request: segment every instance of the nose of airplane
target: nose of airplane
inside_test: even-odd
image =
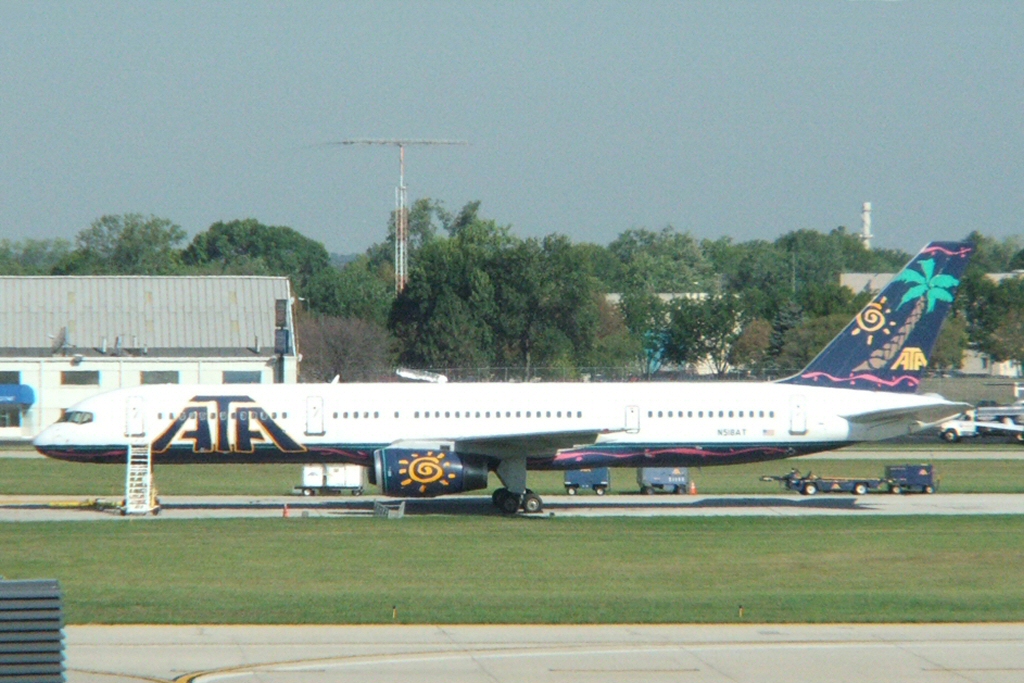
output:
[[[32,442],[37,451],[46,455],[52,455],[55,448],[66,447],[69,443],[69,439],[66,431],[61,424],[54,424],[44,429],[34,438]]]

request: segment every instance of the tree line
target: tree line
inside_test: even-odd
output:
[[[342,265],[335,265],[324,245],[285,226],[266,226],[254,219],[219,222],[188,240],[185,232],[170,220],[137,214],[102,217],[69,240],[0,240],[0,275],[188,275],[243,274],[288,276],[297,297],[297,339],[304,359],[299,373],[303,380],[370,380],[388,376],[396,365],[482,378],[606,375],[649,376],[667,367],[685,370],[705,363],[721,376],[731,373],[783,374],[803,367],[871,298],[838,285],[841,272],[896,272],[911,256],[899,250],[866,249],[859,238],[840,227],[827,233],[798,229],[772,241],[699,240],[670,226],[658,231],[636,228],[624,231],[607,246],[573,241],[563,235],[521,239],[507,226],[481,215],[478,201],[451,212],[439,201],[420,199],[409,210],[409,285],[396,297],[393,284],[394,220],[385,239]],[[931,363],[934,368],[956,369],[969,346],[999,360],[1024,360],[1024,280],[1013,277],[995,283],[984,274],[1024,269],[1024,246],[1018,238],[992,239],[975,232],[967,236],[978,248]]]

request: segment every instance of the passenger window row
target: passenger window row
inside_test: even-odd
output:
[[[218,417],[216,411],[210,411],[203,409],[186,409],[179,414],[169,411],[167,414],[168,419],[173,420],[181,418],[188,418],[197,417],[201,420],[214,419]],[[230,419],[253,420],[261,419],[268,420],[268,414],[264,412],[255,410],[238,410],[230,413]],[[229,415],[226,411],[222,411],[219,415],[220,420],[228,419]],[[269,415],[270,419],[278,419],[278,414],[274,412]],[[285,412],[281,414],[282,419],[287,419],[289,413]],[[158,412],[157,418],[162,420],[164,415],[162,412]]]
[[[749,411],[717,410],[717,417],[721,418],[725,417],[732,418],[736,417],[743,418],[754,418],[755,416],[759,418],[764,418],[767,414],[762,410],[758,411],[750,410]],[[657,411],[649,410],[647,416],[650,418],[656,417],[661,418],[666,417],[671,418],[673,417],[684,418],[684,411],[663,411]],[[705,412],[704,410],[697,411],[690,410],[685,412],[685,418],[705,418]],[[709,409],[706,413],[706,417],[711,418],[716,417],[716,411]],[[774,411],[768,411],[767,416],[770,418],[775,418]]]
[[[442,411],[416,411],[412,414],[414,419],[425,418],[461,418],[513,418],[513,411]],[[525,411],[525,418],[570,418],[574,417],[573,411],[548,411]],[[354,411],[350,412],[333,412],[333,419],[367,419],[371,416],[369,411]],[[524,411],[514,411],[514,417],[519,418],[524,417]],[[575,418],[582,418],[582,411],[575,411]],[[380,413],[376,411],[372,413],[372,418],[380,418]],[[400,413],[396,411],[393,416],[400,419]]]

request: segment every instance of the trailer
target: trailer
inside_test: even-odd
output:
[[[850,493],[856,495],[864,495],[870,491],[877,490],[886,482],[880,478],[860,478],[824,477],[816,475],[809,471],[807,475],[803,475],[795,468],[785,475],[777,476],[766,475],[761,477],[762,481],[779,481],[785,489],[796,491],[804,495],[814,495],[819,492],[844,493]]]
[[[598,495],[602,497],[610,487],[610,471],[608,467],[576,470],[566,470],[564,476],[564,486],[568,495],[576,495],[579,488],[591,488]]]
[[[985,422],[1000,422],[1006,424],[1024,425],[1024,400],[1017,400],[1015,403],[1007,405],[979,405],[975,410],[977,420]]]
[[[918,492],[928,494],[934,493],[938,487],[938,479],[932,464],[905,464],[899,465],[887,466],[885,472],[889,492],[895,494],[906,492]]]
[[[337,494],[349,492],[354,496],[363,495],[366,467],[350,464],[331,465],[317,464],[307,464],[303,466],[302,484],[295,488],[293,492],[305,496]]]
[[[674,467],[647,467],[637,468],[636,480],[642,494],[649,495],[657,491],[680,494],[686,492],[690,482],[688,468]]]

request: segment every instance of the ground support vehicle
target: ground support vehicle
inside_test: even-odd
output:
[[[907,464],[903,465],[886,466],[885,475],[889,492],[896,494],[907,492],[919,492],[929,494],[934,493],[938,487],[938,480],[932,464]]]
[[[657,491],[681,494],[686,492],[690,482],[688,468],[676,467],[648,467],[646,468],[637,468],[636,480],[642,494],[649,495]]]
[[[1019,400],[1014,403],[1007,405],[986,405],[977,407],[974,412],[976,413],[975,419],[984,422],[1000,422],[1008,424],[1024,425],[1024,400]]]
[[[294,492],[306,496],[330,494],[340,494],[346,491],[357,497],[364,492],[365,468],[359,465],[347,464],[334,465],[314,464],[303,465],[302,485],[294,488]]]
[[[576,470],[567,470],[564,475],[564,483],[567,495],[576,495],[579,488],[591,488],[598,495],[604,495],[610,487],[610,471],[608,467]]]
[[[954,443],[966,438],[972,438],[982,436],[1010,436],[1015,438],[1019,441],[1024,442],[1024,425],[1014,422],[1014,418],[1006,415],[998,420],[983,420],[978,416],[984,408],[979,408],[965,414],[957,419],[945,421],[939,425],[939,432],[940,438],[949,443]]]
[[[851,493],[855,495],[863,495],[870,491],[879,489],[885,481],[880,478],[856,478],[822,477],[809,472],[804,476],[798,470],[794,469],[790,473],[780,476],[763,476],[761,481],[778,481],[788,490],[797,491],[803,495],[813,495],[819,492],[832,492]]]

